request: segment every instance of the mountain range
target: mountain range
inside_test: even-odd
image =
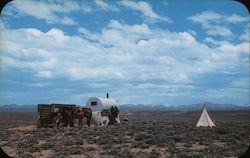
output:
[[[250,110],[250,106],[249,104],[240,106],[239,105],[227,104],[219,104],[207,102],[204,102],[200,103],[185,105],[169,106],[161,105],[154,105],[136,104],[138,105],[131,104],[127,104],[119,105],[120,110],[135,111],[200,111],[205,105],[208,110]],[[35,105],[23,105],[9,104],[7,105],[0,105],[0,112],[37,112],[37,106]]]
[[[136,105],[131,104],[121,105],[120,108],[121,109],[133,111],[138,111],[143,110],[147,111],[150,110],[169,111],[200,111],[205,105],[208,110],[250,110],[250,106],[248,105],[238,106],[240,105],[226,104],[219,104],[207,102],[201,102],[203,103],[199,103],[193,104],[172,106],[158,105],[144,105],[140,104]]]
[[[33,105],[23,105],[11,104],[8,104],[4,105],[0,105],[0,112],[37,112],[37,106]]]

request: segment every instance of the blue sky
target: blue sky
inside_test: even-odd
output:
[[[1,61],[0,104],[32,104],[57,102],[84,105],[91,96],[104,97],[108,91],[110,96],[118,100],[120,104],[160,104],[169,105],[188,104],[206,101],[217,103],[229,103],[241,105],[249,104],[249,14],[243,5],[235,1],[165,1],[161,0],[131,1],[98,0],[94,1],[87,0],[83,1],[41,1],[22,0],[9,2],[2,11],[0,24],[1,30],[0,48],[1,52]]]

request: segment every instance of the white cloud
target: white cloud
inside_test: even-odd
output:
[[[143,82],[145,83],[133,84],[125,84],[119,85],[118,89],[113,90],[113,93],[116,94],[116,98],[123,104],[129,103],[138,104],[154,104],[152,105],[158,104],[162,104],[167,105],[168,101],[172,102],[171,100],[175,100],[174,102],[178,102],[175,97],[185,96],[190,95],[190,92],[196,90],[194,89],[196,88],[191,85],[185,84],[172,84],[174,83],[168,84],[160,84],[148,82]]]
[[[243,22],[247,22],[249,19],[248,17],[244,17],[236,14],[228,15],[222,15],[212,11],[204,11],[200,13],[189,17],[188,16],[188,20],[200,24],[205,31],[206,29],[206,33],[209,35],[214,36],[230,37],[234,36],[234,35],[229,27],[225,25],[228,23],[235,24]]]
[[[210,37],[206,37],[204,40],[204,42],[217,46],[224,45],[222,44],[227,44],[230,42],[226,41],[218,41]]]
[[[229,43],[223,44],[219,47],[215,49],[219,49],[219,50],[224,52],[228,54],[237,55],[237,56],[240,55],[249,55],[249,44],[248,42],[245,42],[241,43],[236,45],[236,44]]]
[[[103,0],[94,0],[95,4],[103,10],[118,11],[119,11],[119,9],[113,5],[107,3]]]
[[[208,35],[215,36],[222,36],[226,37],[229,36],[233,36],[233,34],[231,30],[225,27],[221,26],[217,26],[219,25],[215,26],[210,26],[206,28],[208,28],[206,32],[207,32]]]
[[[222,18],[223,17],[219,14],[212,11],[205,11],[199,14],[195,15],[194,15],[190,17],[188,17],[188,19],[193,21],[194,22],[199,23],[205,25],[211,21],[216,21],[214,22],[219,23]]]
[[[89,6],[83,6],[83,11],[88,13],[92,12],[92,8]]]
[[[67,76],[71,79],[77,80],[92,79],[100,80],[110,78],[122,80],[124,79],[147,80],[156,78],[173,82],[190,82],[190,74],[197,74],[211,72],[219,68],[225,70],[229,67],[239,64],[241,55],[248,54],[247,43],[235,45],[230,43],[217,43],[217,48],[210,48],[206,45],[197,41],[194,36],[187,32],[169,32],[168,30],[150,29],[146,24],[134,25],[123,24],[115,20],[111,20],[109,24],[99,33],[94,33],[83,27],[79,28],[79,32],[83,33],[86,39],[83,39],[78,36],[67,36],[62,30],[54,28],[45,33],[33,28],[8,31],[7,29],[3,51],[7,53],[3,55],[3,60],[11,65],[27,67],[46,76],[52,76],[53,74]],[[228,63],[224,61],[225,57],[234,61],[233,63]],[[206,42],[216,42],[208,38]],[[20,64],[23,60],[27,60],[24,64]]]
[[[247,93],[248,93],[250,86],[249,78],[243,78],[241,77],[237,79],[232,82],[231,81],[231,86],[233,89],[237,89],[239,91],[243,91]]]
[[[66,78],[74,81],[88,81],[100,83],[91,85],[95,88],[102,88],[108,85],[104,81],[117,81],[119,84],[112,89],[116,95],[125,96],[120,98],[122,102],[129,101],[130,96],[137,98],[145,98],[144,93],[151,90],[151,95],[157,99],[150,102],[156,102],[159,97],[165,98],[166,96],[173,97],[180,95],[186,96],[189,90],[195,90],[195,78],[203,74],[207,74],[217,72],[223,72],[227,73],[236,72],[248,68],[249,58],[249,43],[245,42],[235,44],[228,42],[222,42],[207,38],[205,42],[212,42],[216,43],[216,47],[210,47],[204,43],[199,42],[193,35],[187,32],[173,32],[156,28],[151,28],[146,24],[139,24],[131,25],[114,20],[110,20],[106,27],[99,32],[93,32],[81,26],[78,30],[82,35],[80,36],[75,36],[68,35],[58,28],[53,28],[46,32],[41,31],[35,28],[27,28],[10,30],[3,26],[1,44],[5,47],[1,47],[1,61],[3,61],[3,69],[25,69],[32,73],[33,77],[40,78]],[[155,84],[151,82],[153,80],[161,80],[164,84]],[[80,96],[72,94],[72,98],[76,98]],[[133,84],[129,81],[133,81],[141,84]]]
[[[126,0],[123,0],[119,2],[119,4],[128,8],[134,10],[141,12],[145,17],[156,20],[164,21],[170,23],[172,23],[172,20],[165,16],[161,16],[157,14],[157,13],[153,11],[152,7],[149,3],[141,1],[138,2]]]
[[[187,33],[188,31],[191,35],[196,36],[197,35],[196,31],[192,30],[188,30]]]
[[[239,39],[245,41],[249,42],[250,40],[250,23],[249,23],[245,26],[244,31],[239,37]]]
[[[44,20],[48,23],[58,23],[66,25],[74,25],[78,23],[70,17],[66,16],[62,18],[60,17],[59,17],[58,13],[62,13],[67,14],[73,12],[80,11],[82,10],[86,12],[91,12],[91,8],[88,6],[81,6],[75,1],[58,1],[55,3],[48,2],[44,1],[35,1],[30,0],[26,1],[14,1],[10,3],[15,7],[9,9],[11,10],[9,11],[15,12],[18,16],[27,15],[32,16],[38,19]]]
[[[36,87],[45,87],[46,85],[47,84],[37,83],[32,83],[31,86]]]
[[[65,16],[62,20],[61,18],[61,23],[65,25],[76,25],[77,23],[77,22],[73,20],[73,19],[66,16],[66,18]]]
[[[90,32],[90,31],[83,27],[79,27],[78,30],[79,33],[85,36],[84,37],[84,38],[95,41],[98,40],[98,37]]]
[[[48,36],[49,38],[50,36],[52,40],[53,39],[57,41],[58,43],[62,43],[66,41],[67,39],[68,41],[68,37],[64,35],[64,32],[62,30],[54,28],[53,28],[46,33]]]
[[[54,76],[52,72],[50,71],[42,70],[44,71],[38,71],[36,75],[37,76],[43,78],[52,78]]]
[[[150,29],[149,29],[148,25],[144,24],[138,25],[139,24],[132,25],[122,24],[116,20],[111,20],[109,24],[108,23],[108,27],[116,29],[119,29],[121,31],[125,31],[129,33],[144,34],[148,34],[150,33]]]
[[[232,23],[249,22],[248,21],[250,20],[249,17],[244,17],[236,14],[232,14],[232,15],[224,17],[227,22]]]

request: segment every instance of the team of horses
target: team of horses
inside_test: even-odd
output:
[[[53,124],[54,127],[58,127],[61,125],[65,126],[66,127],[68,126],[73,127],[74,125],[74,121],[77,120],[78,120],[78,126],[82,126],[83,124],[83,119],[86,118],[86,123],[90,128],[90,125],[93,114],[92,110],[89,108],[84,108],[86,107],[81,108],[77,107],[79,108],[69,109],[63,109],[62,111],[54,113],[51,113],[51,117]],[[103,118],[107,117],[108,122],[107,125],[113,125],[116,121],[117,123],[117,119],[119,112],[118,108],[116,106],[112,106],[111,108],[106,110],[100,111],[100,117]],[[103,123],[101,122],[96,122],[96,124]]]

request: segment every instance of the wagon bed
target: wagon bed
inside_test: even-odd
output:
[[[37,127],[49,127],[53,126],[53,120],[52,122],[53,118],[52,115],[53,111],[55,113],[60,113],[64,110],[71,110],[76,108],[76,105],[74,104],[38,104],[38,120]]]

